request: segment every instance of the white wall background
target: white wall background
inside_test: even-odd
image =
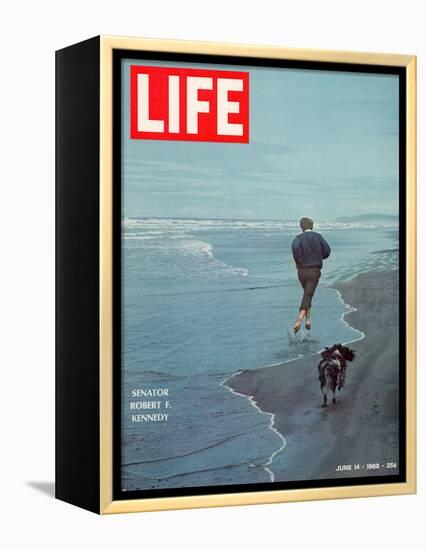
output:
[[[424,2],[412,0],[337,0],[221,1],[211,2],[176,0],[143,1],[118,0],[16,1],[2,4],[0,19],[0,137],[1,141],[0,184],[1,198],[0,341],[1,367],[0,398],[1,445],[0,458],[0,499],[1,513],[0,544],[5,548],[90,548],[93,544],[108,548],[258,548],[271,547],[296,548],[395,549],[424,547],[424,465],[424,352],[419,348],[419,496],[305,503],[99,517],[52,499],[48,494],[54,474],[54,50],[100,33],[108,34],[282,45],[296,47],[407,53],[419,55],[419,282],[425,278],[422,206],[426,198],[423,187],[425,132],[425,62]],[[419,307],[419,337],[425,329],[424,307]],[[419,286],[420,304],[424,306],[424,289]]]

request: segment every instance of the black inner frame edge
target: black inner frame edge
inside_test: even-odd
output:
[[[228,493],[246,493],[287,490],[397,483],[406,482],[406,284],[406,119],[407,115],[406,96],[406,67],[360,64],[244,57],[206,54],[190,54],[114,49],[113,54],[113,263],[113,475],[113,500],[141,499],[167,497],[212,495]],[[121,292],[121,197],[122,193],[121,170],[121,63],[123,59],[170,61],[212,64],[269,67],[289,69],[385,74],[391,74],[399,76],[399,320],[399,474],[344,478],[245,484],[126,491],[121,489]]]

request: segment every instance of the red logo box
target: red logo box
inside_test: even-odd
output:
[[[130,70],[130,137],[134,139],[144,139],[249,143],[249,72],[244,72],[131,65]]]

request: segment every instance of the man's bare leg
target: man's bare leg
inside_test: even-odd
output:
[[[306,314],[306,310],[305,309],[301,309],[294,325],[293,329],[295,334],[299,331],[300,327],[301,324]]]
[[[305,326],[306,329],[309,330],[311,329],[311,308],[309,308],[306,313]]]

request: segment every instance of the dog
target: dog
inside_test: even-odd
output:
[[[328,403],[328,393],[331,392],[332,396],[332,402],[336,404],[336,390],[341,391],[345,384],[345,379],[347,362],[352,362],[355,358],[355,351],[344,345],[340,344],[336,344],[331,347],[326,347],[321,353],[321,359],[318,366],[318,377],[323,397],[323,402],[322,407],[326,407]]]

